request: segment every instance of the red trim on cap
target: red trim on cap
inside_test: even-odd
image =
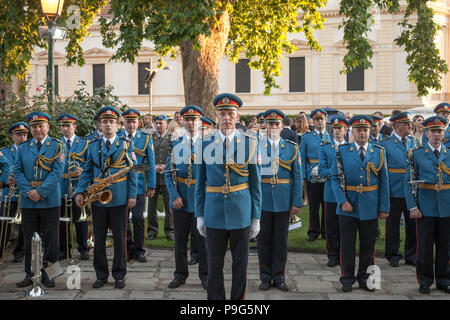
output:
[[[43,116],[38,116],[34,115],[29,121],[29,123],[36,122],[40,122],[45,121],[43,122],[48,122],[48,118],[47,118]]]
[[[445,105],[443,105],[439,107],[436,111],[436,113],[443,111],[448,112],[450,112],[450,110],[449,106]]]
[[[370,121],[366,119],[357,119],[359,120],[355,120],[352,124],[351,123],[352,127],[367,127],[365,126],[369,127],[371,126]]]
[[[318,112],[315,112],[312,116],[313,119],[319,117],[326,117],[326,114],[321,111],[316,111]]]
[[[111,110],[106,110],[104,111],[100,114],[98,118],[101,118],[107,115],[108,116],[113,116],[114,118],[118,118],[118,115],[116,114],[117,113]]]
[[[410,117],[408,116],[410,115],[405,115],[405,116],[398,118],[393,121],[394,123],[397,122],[403,122],[405,120],[412,121]]]
[[[234,107],[239,108],[239,106],[238,102],[237,102],[233,100],[228,98],[228,101],[226,102],[224,102],[224,99],[218,101],[215,106],[216,108],[222,106],[236,106]]]
[[[274,112],[269,114],[268,114],[265,119],[268,120],[283,120],[283,117],[279,114]],[[272,114],[275,113],[275,115]]]
[[[444,128],[446,124],[437,118],[433,121],[431,121],[425,124],[425,128]]]
[[[347,123],[341,120],[338,120],[337,124],[335,119],[331,124],[333,126],[331,127],[336,126],[347,126]]]
[[[19,126],[18,126],[14,128],[10,131],[10,134],[17,132],[28,132],[28,130],[25,126],[21,125]]]
[[[194,109],[189,109],[185,111],[182,115],[182,117],[195,117],[200,116],[198,117],[202,116],[200,112],[198,110]],[[192,112],[189,111],[192,110]]]

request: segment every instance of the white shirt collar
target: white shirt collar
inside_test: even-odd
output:
[[[115,134],[112,138],[108,139],[103,136],[103,139],[105,143],[109,140],[112,145],[116,138],[116,136]]]
[[[334,143],[338,146],[344,144],[346,142],[345,139],[341,142],[339,142],[335,139],[334,138]]]
[[[280,141],[280,138],[277,139],[279,140],[273,140],[268,137],[268,139],[271,145],[273,145],[275,143],[276,146],[278,146]]]
[[[72,141],[71,142],[71,144],[73,144],[75,137],[75,133],[72,137],[68,138],[64,137],[65,142],[67,143],[68,140]]]
[[[193,141],[194,144],[200,136],[200,134],[198,133],[192,137]],[[188,140],[191,138],[191,137],[188,131],[184,132],[186,133],[186,136]]]
[[[313,130],[318,134],[323,133],[321,134],[325,135],[325,130],[322,132],[321,132],[316,129]]]
[[[230,143],[231,142],[232,142],[236,133],[236,128],[234,131],[227,136],[226,136],[219,130],[218,130],[222,139],[222,141],[225,141],[226,138],[228,138]]]
[[[433,147],[433,145],[432,147],[428,141],[427,143],[430,148],[432,152],[434,152],[436,148]],[[442,145],[441,143],[437,149],[440,153],[441,152],[442,146]]]
[[[398,140],[402,141],[402,137],[401,137],[394,131],[393,133],[397,139],[400,139]],[[406,137],[405,138],[406,140]]]
[[[130,133],[128,133],[125,129],[125,133],[126,137],[128,137]],[[136,130],[132,135],[133,137],[134,138],[137,132]]]
[[[46,139],[47,139],[48,135],[47,136],[46,135],[44,139],[40,141],[43,146]],[[35,139],[34,139],[36,143],[36,145],[38,141]]]
[[[358,145],[355,141],[355,145],[358,150],[359,151],[362,146],[364,148],[364,151],[367,151],[368,147],[368,142],[366,142],[363,146]]]

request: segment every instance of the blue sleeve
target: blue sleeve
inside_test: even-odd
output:
[[[24,145],[19,145],[16,160],[14,164],[14,170],[13,168],[15,182],[22,194],[25,194],[32,190],[33,190],[33,188],[25,176],[23,163],[22,152]]]
[[[66,156],[67,156],[66,147],[64,143],[59,143],[61,148],[61,152],[64,157],[63,158],[59,157],[54,160],[51,167],[51,171],[46,177],[43,182],[40,186],[36,188],[36,191],[44,198],[51,196],[54,191],[55,186],[58,184],[62,177],[64,169]]]
[[[383,147],[383,154],[384,152],[383,161],[379,174],[379,195],[378,202],[379,200],[378,207],[380,212],[390,212],[390,194],[388,174],[386,158],[386,153]]]
[[[262,200],[261,179],[261,166],[256,159],[260,159],[260,152],[257,140],[255,139],[250,139],[249,143],[250,145],[254,143],[256,144],[255,152],[252,159],[251,158],[248,165],[249,173],[249,185],[250,193],[252,201],[251,206],[251,219],[261,219]]]
[[[168,172],[164,173],[164,178],[165,184],[169,194],[170,201],[170,205],[172,205],[172,202],[178,198],[181,197],[175,185],[173,179],[172,172]],[[172,152],[168,152],[167,158],[166,161],[166,170],[170,170],[171,169],[171,165],[170,164],[171,160]]]
[[[1,182],[6,185],[8,183],[9,177],[11,173],[12,169],[12,165],[11,164],[6,157],[7,156],[1,155],[0,158],[0,172],[1,170],[0,178],[0,182]]]
[[[92,154],[89,147],[88,148],[86,152],[86,161],[83,167],[83,171],[78,182],[75,190],[75,194],[82,193],[84,193],[89,184],[93,181],[94,177],[94,164],[92,156]]]
[[[200,159],[202,160],[198,163],[194,164],[194,174],[196,181],[194,199],[194,209],[196,217],[204,217],[204,208],[206,189],[206,165],[204,159]]]
[[[155,155],[153,145],[153,144],[150,134],[149,136],[148,134],[149,138],[147,149],[147,165],[151,167],[147,170],[146,174],[146,178],[147,188],[151,189],[155,189],[156,187],[156,180]]]
[[[127,198],[130,199],[135,199],[137,198],[138,180],[138,174],[136,171],[130,170],[129,172],[128,170],[127,185]],[[130,142],[130,143],[127,150],[128,157],[132,160],[134,166],[135,165],[137,164],[136,158],[136,155],[132,156],[134,153],[134,146],[132,142]],[[125,146],[125,141],[124,144]]]
[[[321,145],[319,152],[319,156],[318,171],[319,176],[323,178],[327,178],[327,177],[331,176],[331,174],[332,168],[328,168],[328,163],[326,151],[325,149],[326,147],[325,145]]]
[[[294,145],[294,148],[297,149],[297,155],[294,160],[291,167],[291,175],[292,179],[291,188],[291,202],[290,206],[302,207],[303,203],[302,199],[303,197],[303,188],[301,168],[300,162],[301,160],[298,150],[299,149],[297,145]]]
[[[344,192],[340,184],[337,167],[337,158],[335,157],[333,161],[332,171],[331,184],[332,189],[337,203],[337,206],[340,207],[344,202],[348,201]]]
[[[303,162],[302,171],[302,178],[305,180],[307,180],[307,162],[306,164],[307,158],[307,144],[306,140],[307,136],[305,135],[303,135],[301,141],[300,148],[301,158]]]

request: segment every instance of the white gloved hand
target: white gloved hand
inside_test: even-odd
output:
[[[255,238],[258,234],[260,230],[260,221],[261,220],[253,218],[252,221],[250,229],[250,239],[251,239]]]
[[[206,238],[206,228],[204,222],[204,218],[202,217],[197,217],[197,228],[201,236],[202,236]]]

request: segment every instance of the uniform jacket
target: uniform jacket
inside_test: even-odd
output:
[[[166,164],[167,156],[170,148],[171,140],[171,136],[170,134],[166,132],[165,136],[161,136],[157,133],[153,133],[152,136],[152,140],[154,145],[155,161],[156,164]],[[159,185],[165,185],[164,179],[164,175],[162,174],[157,174],[156,177],[156,184]],[[167,171],[170,168],[166,168]]]
[[[446,129],[444,139],[444,144],[449,141],[450,141],[450,124]],[[427,145],[428,141],[428,139],[425,134],[426,129],[424,129],[422,136],[422,142],[421,144],[422,146]]]
[[[281,165],[278,165],[278,170],[275,169],[276,175],[278,179],[290,180],[290,184],[281,183],[277,184],[261,183],[262,195],[262,210],[270,212],[288,212],[291,206],[301,207],[302,203],[303,185],[302,180],[300,152],[296,143],[280,138],[278,146],[278,154],[274,154],[270,143],[267,137],[260,143],[260,151],[262,160],[261,179],[271,179],[275,177],[273,173],[273,164],[275,159],[279,157]]]
[[[10,172],[12,172],[13,168],[16,158],[17,154],[17,150],[14,144],[0,150],[0,151],[3,155],[4,156],[0,156],[0,165],[3,165],[4,157],[7,159],[10,165]],[[1,168],[0,179],[5,185],[2,190],[2,201],[4,201],[4,197],[9,195],[9,185],[7,185],[7,184],[9,177],[9,175],[6,179],[6,181],[4,181],[6,173],[7,173],[6,166],[4,167],[6,168]],[[12,198],[11,199],[12,202],[17,202],[18,200],[19,190],[16,190],[16,191]]]
[[[413,137],[409,136],[405,137],[406,142],[406,146],[400,141],[394,133],[393,135],[387,138],[383,139],[380,145],[384,147],[386,152],[386,159],[388,168],[389,180],[390,193],[390,197],[397,198],[404,198],[404,178],[408,164],[407,155],[407,150],[416,147],[416,141]]]
[[[85,162],[86,164],[87,149],[89,141],[85,138],[82,138],[75,135],[73,142],[69,151],[66,143],[67,156],[65,163],[64,169],[61,181],[61,197],[64,198],[66,194],[69,195],[69,187],[70,181],[68,176],[69,172],[69,162],[71,166],[78,166],[84,168]],[[78,176],[71,177],[72,187],[72,193],[74,192],[78,182],[79,178]],[[71,167],[70,171],[73,173],[76,169]],[[59,139],[64,142],[64,136]],[[75,193],[71,195],[74,197]]]
[[[75,194],[84,193],[89,184],[94,182],[95,178],[105,178],[116,173],[128,165],[127,160],[123,152],[124,148],[127,150],[127,154],[130,160],[136,165],[136,157],[134,153],[133,143],[126,138],[117,136],[108,151],[102,137],[89,143],[87,151],[87,158],[84,169],[76,188]],[[105,189],[112,191],[113,196],[112,201],[105,205],[95,202],[94,204],[98,206],[111,207],[126,205],[128,198],[136,199],[137,195],[137,191],[138,177],[136,172],[130,170],[126,176],[126,180],[115,183]],[[105,172],[102,177],[102,170]]]
[[[414,162],[414,169],[417,176],[417,180],[425,180],[424,184],[429,184],[436,185],[439,180],[439,171],[442,171],[442,182],[445,186],[450,184],[450,155],[450,149],[443,145],[438,160],[435,155],[431,150],[427,144],[412,151]],[[411,184],[407,183],[410,179],[411,172],[408,164],[404,184],[405,196],[408,209],[416,207],[420,210],[423,216],[432,217],[442,217],[440,218],[450,217],[450,189],[438,191],[418,188],[417,202],[413,197]],[[438,165],[442,169],[438,171]]]
[[[323,140],[321,144],[319,156],[319,166],[318,170],[319,174],[322,178],[327,178],[324,188],[324,201],[329,202],[336,202],[333,191],[331,185],[331,178],[333,161],[335,160],[336,156],[336,150],[337,146],[333,139],[332,143],[328,140]]]
[[[60,184],[65,162],[66,154],[66,148],[64,143],[55,138],[47,137],[38,152],[35,139],[31,139],[19,145],[15,164],[14,165],[14,178],[21,193],[21,207],[29,209],[54,208],[61,205],[61,199]],[[34,189],[44,198],[41,201],[35,202],[27,198],[27,193]],[[33,187],[30,182],[34,183],[38,182],[39,186]]]
[[[260,158],[257,139],[249,136],[237,130],[228,151],[229,155],[227,158],[221,135],[219,131],[204,137],[202,144],[202,155],[200,163],[195,165],[195,171],[197,182],[195,186],[195,216],[204,217],[205,227],[229,230],[246,228],[250,226],[252,218],[261,219],[261,168],[258,162]],[[234,186],[248,183],[248,188],[226,194],[215,192],[207,192],[206,187],[210,186],[222,188],[226,182],[226,167],[228,167],[230,185]],[[229,165],[225,165],[228,158]]]
[[[361,160],[355,143],[340,145],[339,148],[344,172],[346,185],[351,186],[371,186],[378,185],[376,190],[364,192],[350,191],[348,190],[344,193],[339,181],[336,157],[333,162],[332,177],[331,183],[337,205],[337,214],[342,215],[351,216],[360,220],[368,220],[377,219],[379,212],[390,212],[390,206],[388,172],[386,167],[385,154],[384,148],[377,145],[369,144],[365,156],[364,161]],[[345,201],[349,201],[353,208],[353,213],[343,212],[341,206]]]
[[[301,154],[301,158],[303,162],[302,171],[302,177],[311,183],[311,169],[317,166],[319,162],[319,155],[320,145],[323,140],[331,140],[329,134],[325,129],[322,140],[318,133],[314,130],[304,134],[302,137],[300,146]]]
[[[137,164],[147,164],[150,168],[144,173],[138,173],[138,194],[144,194],[147,189],[156,189],[156,179],[155,158],[153,144],[150,135],[141,132],[137,130],[133,140],[134,151],[137,159]],[[117,134],[120,136],[126,136],[126,131],[124,130]]]
[[[89,134],[85,137],[88,141],[92,141],[100,138],[103,136],[98,132],[98,130],[95,131]]]
[[[172,207],[172,202],[180,196],[183,200],[183,204],[182,210],[188,212],[194,212],[194,195],[196,179],[194,169],[194,158],[200,153],[201,145],[201,141],[200,136],[195,140],[193,146],[189,147],[189,141],[187,136],[183,135],[172,141],[169,150],[166,161],[166,170],[178,169],[175,174],[168,172],[164,173],[165,183],[169,194],[170,204]],[[174,183],[174,177],[178,180]],[[189,183],[189,178],[191,179]]]

